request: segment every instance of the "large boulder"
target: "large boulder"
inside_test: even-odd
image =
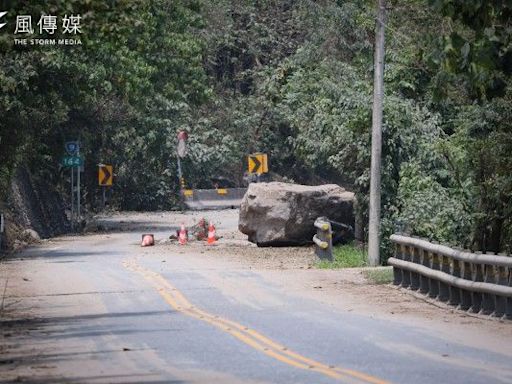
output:
[[[248,236],[248,240],[260,246],[304,245],[311,242],[316,231],[313,224],[316,218],[325,216],[332,220],[353,226],[354,222],[354,194],[337,185],[332,184],[316,186],[309,186],[276,182],[267,183],[251,183],[242,201],[239,217],[239,230]]]

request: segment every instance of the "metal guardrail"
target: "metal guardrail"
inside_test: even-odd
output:
[[[217,189],[185,189],[182,193],[184,203],[187,209],[196,210],[221,209],[234,208],[238,208],[248,188],[219,188]]]
[[[394,284],[425,294],[430,297],[454,306],[459,309],[492,316],[512,319],[512,257],[502,254],[498,255],[490,254],[474,253],[452,248],[425,240],[398,234],[393,234],[390,239],[395,245],[395,257],[388,258],[388,264],[393,265],[394,277]]]
[[[321,259],[333,260],[332,247],[332,231],[331,224],[326,217],[320,217],[315,220],[314,225],[317,230],[317,234],[314,234],[313,241],[316,245],[315,250],[316,255]]]

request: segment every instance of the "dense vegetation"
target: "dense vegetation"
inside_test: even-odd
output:
[[[196,0],[102,1],[54,0],[10,3],[9,14],[82,14],[82,45],[72,47],[52,46],[14,46],[12,21],[0,35],[0,113],[0,201],[5,200],[8,183],[14,169],[22,163],[66,192],[66,171],[58,167],[65,140],[80,139],[85,159],[85,200],[93,210],[97,202],[96,163],[114,163],[116,175],[114,200],[121,209],[167,209],[176,205],[178,188],[175,156],[176,132],[184,128],[190,133],[189,154],[183,165],[188,185],[207,187],[211,177],[229,177],[236,183],[242,182],[245,154],[255,151],[269,152],[273,172],[288,179],[303,183],[338,182],[357,192],[361,212],[365,217],[368,203],[375,2],[368,0],[339,1],[285,0]],[[386,61],[383,145],[383,238],[398,229],[447,243],[487,251],[511,251],[512,245],[512,37],[512,5],[502,1],[426,0],[390,1],[386,29]]]

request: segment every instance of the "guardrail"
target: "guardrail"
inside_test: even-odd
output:
[[[394,284],[420,292],[445,303],[455,306],[459,309],[482,314],[512,319],[512,257],[502,254],[497,255],[491,254],[473,253],[420,239],[399,234],[393,234],[390,239],[395,245],[395,257],[388,258],[388,264],[393,266],[394,276]]]
[[[184,203],[187,209],[196,210],[221,209],[232,208],[238,208],[248,188],[219,188],[217,189],[185,189],[182,193]]]
[[[313,241],[316,245],[315,250],[316,255],[321,259],[333,260],[332,247],[332,231],[331,224],[326,217],[320,217],[315,220],[314,225],[317,230],[317,234],[314,234]]]

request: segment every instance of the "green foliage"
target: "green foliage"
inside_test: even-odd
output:
[[[441,11],[449,22],[447,30],[437,38],[437,47],[430,56],[438,71],[432,82],[436,97],[434,106],[445,114],[444,130],[449,135],[440,146],[440,152],[446,160],[446,170],[454,182],[451,188],[458,188],[459,202],[464,205],[465,226],[471,226],[464,244],[476,250],[489,251],[509,251],[512,247],[510,232],[512,217],[509,206],[512,186],[510,155],[512,151],[510,113],[512,106],[511,90],[512,60],[511,19],[512,7],[509,2],[494,1],[480,2],[450,1],[433,1],[435,8]]]
[[[178,195],[175,148],[177,131],[185,129],[190,133],[188,157],[182,161],[187,186],[209,188],[213,177],[226,177],[236,184],[242,183],[247,153],[259,151],[269,153],[271,170],[282,177],[307,184],[337,182],[356,192],[364,223],[367,219],[369,180],[375,2],[371,1],[253,1],[216,1],[160,0],[121,2],[56,0],[8,3],[9,14],[74,13],[83,15],[82,46],[15,47],[11,30],[0,35],[0,114],[0,201],[5,200],[10,175],[17,164],[26,163],[38,174],[67,192],[66,172],[58,167],[65,140],[80,139],[85,160],[85,200],[92,207],[100,192],[96,185],[96,165],[101,162],[114,164],[115,182],[113,193],[116,205],[123,209],[167,209],[177,205]],[[500,1],[406,0],[391,3],[387,22],[382,181],[382,251],[384,261],[390,251],[388,235],[397,230],[479,250],[512,250],[512,200],[511,83],[511,5]]]
[[[509,31],[512,27],[512,3],[505,1],[430,0],[436,10],[453,21],[451,31],[440,36],[440,44],[443,52],[437,57],[447,71],[460,74],[465,80],[465,84],[477,97],[496,96],[503,96],[506,85],[512,73],[512,35]]]
[[[352,244],[346,244],[348,245],[337,246],[333,248],[333,262],[322,260],[317,263],[317,267],[323,269],[353,268],[358,267],[363,267],[367,265],[367,255],[365,251],[358,247]]]
[[[398,195],[398,201],[401,207],[395,217],[398,230],[445,243],[449,244],[469,246],[471,233],[472,221],[468,211],[468,205],[467,196],[461,195],[462,190],[456,187],[445,186],[430,173],[425,172],[418,163],[410,163],[402,167],[400,178],[400,185]]]
[[[86,170],[86,194],[90,203],[94,194],[99,192],[96,183],[96,163],[112,163],[116,174],[114,192],[121,207],[135,209],[172,207],[175,185],[174,151],[176,132],[190,114],[190,108],[203,102],[210,92],[202,65],[203,44],[194,31],[202,26],[195,4],[185,1],[159,0],[115,3],[67,1],[54,1],[50,2],[32,2],[28,5],[13,5],[8,14],[30,14],[36,19],[43,12],[51,12],[60,16],[65,12],[82,15],[82,45],[73,47],[52,46],[38,47],[13,45],[12,34],[2,34],[0,66],[0,76],[4,89],[0,104],[3,118],[0,127],[2,172],[9,173],[19,162],[30,163],[34,172],[45,172],[58,184],[62,183],[63,174],[58,165],[65,140],[80,139]]]

